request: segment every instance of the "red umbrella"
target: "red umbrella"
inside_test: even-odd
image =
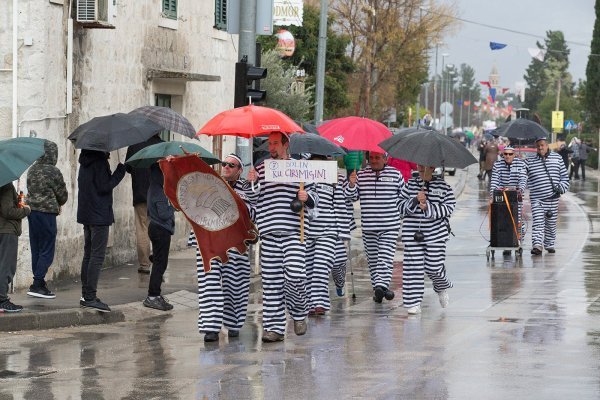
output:
[[[267,135],[273,132],[279,132],[288,133],[298,132],[302,133],[305,131],[289,117],[285,114],[277,110],[271,108],[252,105],[236,108],[219,113],[210,120],[200,129],[196,135],[204,134],[213,136],[218,135],[230,135],[251,138],[256,136]]]
[[[366,118],[351,116],[350,117],[338,118],[327,122],[317,128],[320,135],[328,139],[336,144],[349,150],[359,150],[385,153],[385,150],[378,146],[380,142],[392,136],[391,131],[382,123]]]

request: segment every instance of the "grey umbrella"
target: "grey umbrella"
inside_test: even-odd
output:
[[[69,137],[75,144],[75,148],[108,152],[135,144],[143,142],[162,130],[165,129],[144,115],[138,114],[130,114],[118,113],[115,114],[97,117],[81,125],[71,133]]]
[[[130,114],[140,114],[145,115],[165,129],[175,132],[187,137],[192,138],[196,137],[196,131],[188,119],[175,111],[167,107],[153,106],[143,106],[131,111]]]
[[[498,128],[493,133],[493,135],[505,137],[521,141],[531,141],[543,137],[550,138],[550,134],[544,127],[533,121],[523,118],[519,118],[504,124]]]
[[[290,137],[290,143],[289,150],[291,154],[302,154],[307,153],[325,156],[344,156],[346,153],[343,149],[327,139],[313,133],[306,133],[304,134],[292,134]]]
[[[385,140],[378,145],[389,153],[388,154],[396,158],[427,166],[436,166],[460,168],[464,168],[479,161],[459,142],[434,130],[428,130],[420,129],[405,132],[401,131],[392,137]]]

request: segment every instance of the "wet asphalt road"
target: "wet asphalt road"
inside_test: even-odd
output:
[[[600,197],[596,179],[573,182],[573,192],[561,198],[556,254],[532,258],[530,236],[526,237],[522,260],[496,254],[495,260],[486,261],[487,213],[485,186],[474,178],[476,172],[471,170],[451,223],[456,236],[448,244],[447,269],[455,287],[450,290],[450,306],[442,310],[428,281],[422,315],[408,317],[402,306],[400,289],[396,290],[396,299],[380,305],[373,303],[365,267],[357,257],[354,266],[357,299],[337,298],[333,290],[332,311],[324,317],[310,318],[308,335],[296,337],[290,324],[285,342],[265,345],[260,340],[260,295],[252,295],[249,317],[238,339],[229,339],[222,334],[219,344],[204,344],[196,329],[197,310],[190,306],[149,319],[113,324],[0,335],[0,399],[437,399],[600,399],[600,270],[599,223]],[[393,279],[396,289],[401,284],[401,266],[398,262]]]

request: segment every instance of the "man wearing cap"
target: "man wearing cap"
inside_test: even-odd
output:
[[[302,191],[298,182],[270,182],[265,180],[265,163],[271,161],[267,159],[248,172],[247,180],[256,184],[258,188],[251,188],[249,184],[244,185],[245,192],[256,210],[256,222],[260,233],[261,245],[260,260],[263,289],[263,342],[283,341],[286,327],[286,307],[294,323],[294,331],[296,335],[304,335],[307,330],[308,300],[305,256],[306,252],[306,243],[300,241],[300,214],[292,209],[291,203],[298,200],[306,207],[313,208],[318,205],[318,196],[313,184],[307,184]],[[274,132],[269,135],[268,146],[271,159],[283,160],[289,158],[289,138],[281,132]],[[304,221],[306,231],[310,228],[306,217]]]
[[[217,260],[211,260],[211,271],[205,273],[201,255],[195,235],[192,230],[187,245],[196,247],[196,253],[199,309],[198,326],[200,332],[204,334],[204,342],[215,342],[219,340],[219,333],[223,325],[226,329],[229,337],[237,337],[246,319],[249,294],[251,270],[248,253],[240,254],[234,250],[228,250],[229,261],[224,264]],[[246,203],[252,218],[253,211],[242,189],[246,179],[240,178],[243,168],[243,164],[241,158],[235,154],[230,154],[223,161],[221,175]]]
[[[490,197],[491,199],[495,190],[506,188],[516,189],[518,192],[518,221],[520,229],[520,239],[524,238],[525,228],[522,218],[522,198],[525,187],[523,180],[525,175],[521,172],[525,169],[525,164],[523,160],[515,157],[515,149],[511,146],[506,146],[503,151],[501,160],[496,161],[493,166],[492,171],[490,189]]]
[[[384,153],[369,152],[369,165],[358,172],[354,171],[348,178],[348,184],[345,190],[346,196],[354,201],[360,200],[363,242],[366,253],[372,287],[374,292],[373,299],[376,303],[381,303],[384,297],[388,301],[393,299],[395,294],[389,287],[391,282],[393,267],[393,259],[397,245],[397,240],[401,225],[401,218],[399,208],[399,197],[404,185],[404,181],[399,171],[392,167],[387,165],[387,157]]]
[[[569,181],[568,174],[561,157],[556,153],[550,152],[546,137],[541,137],[536,140],[537,155],[526,160],[523,172],[523,187],[529,187],[533,222],[532,231],[532,246],[531,255],[541,255],[544,247],[550,253],[555,253],[555,245],[558,205],[560,195],[569,191]]]

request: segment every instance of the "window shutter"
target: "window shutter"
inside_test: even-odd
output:
[[[177,0],[162,0],[162,7],[163,15],[167,18],[173,19],[177,19]]]
[[[227,0],[215,0],[215,28],[222,30],[227,30]]]

